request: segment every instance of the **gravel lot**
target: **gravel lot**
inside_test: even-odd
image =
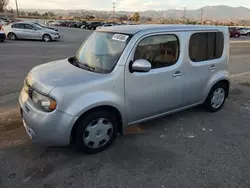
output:
[[[146,188],[179,187],[184,188],[188,187],[197,188],[225,188],[250,187],[250,79],[250,74],[241,74],[250,71],[250,42],[245,38],[238,40],[233,40],[231,44],[229,69],[233,76],[232,81],[231,93],[223,109],[216,113],[208,113],[199,107],[175,114],[156,120],[134,126],[126,130],[125,136],[119,137],[109,150],[93,155],[86,155],[74,152],[69,148],[43,148],[32,144],[24,130],[16,106],[18,93],[22,85],[23,79],[32,67],[50,61],[64,58],[73,55],[90,32],[77,29],[61,28],[60,31],[64,38],[59,42],[46,43],[37,41],[7,41],[0,45],[0,77],[0,188],[24,188],[28,187],[45,188],[67,188],[71,187],[102,188],[138,187]]]

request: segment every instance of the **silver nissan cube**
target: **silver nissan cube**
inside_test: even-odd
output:
[[[106,149],[115,139],[118,133],[122,135],[124,130],[127,126],[143,122],[196,106],[202,105],[211,112],[216,112],[222,107],[229,93],[230,82],[228,69],[229,51],[229,33],[227,27],[188,25],[130,25],[126,26],[105,27],[92,33],[85,41],[73,57],[43,64],[33,68],[29,73],[24,81],[24,85],[20,94],[19,101],[24,126],[28,134],[34,143],[45,146],[61,146],[73,144],[77,150],[87,153],[95,153]]]

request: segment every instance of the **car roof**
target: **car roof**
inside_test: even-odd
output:
[[[98,31],[115,32],[119,33],[136,34],[137,32],[144,31],[152,32],[163,31],[180,31],[199,30],[221,30],[228,31],[228,28],[224,26],[218,26],[200,25],[178,25],[158,24],[160,25],[155,24],[151,24],[149,25],[123,25],[119,26],[107,27],[101,29]]]
[[[36,22],[34,21],[18,21],[20,22],[15,22],[11,23],[11,25],[16,24],[34,24]]]

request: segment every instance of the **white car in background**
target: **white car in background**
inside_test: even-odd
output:
[[[50,25],[55,26],[59,25],[59,22],[53,21],[52,21],[45,22],[46,25]]]
[[[3,21],[5,20],[0,20],[0,26],[8,25],[7,24],[7,22]]]
[[[59,32],[49,29],[44,28],[36,24],[28,22],[15,22],[3,27],[3,29],[8,39],[12,40],[21,39],[29,39],[42,40],[48,42],[54,40],[58,40],[60,37]]]
[[[246,28],[240,31],[241,35],[243,35],[250,36],[250,28]]]
[[[120,24],[115,24],[111,23],[113,24],[109,23],[107,23],[101,26],[97,27],[97,29],[100,29],[105,27],[118,26]]]

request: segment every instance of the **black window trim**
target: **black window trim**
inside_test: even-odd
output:
[[[12,25],[11,28],[23,29],[25,28],[17,27],[15,26],[20,26],[24,24],[22,23],[16,23]]]
[[[188,50],[188,54],[190,61],[191,61],[196,64],[199,63],[209,61],[217,60],[221,58],[223,56],[224,50],[225,37],[223,32],[218,30],[207,31],[203,30],[205,31],[199,31],[192,33],[190,37],[189,36]],[[193,61],[190,56],[190,42],[193,35],[198,34],[202,34],[200,33],[205,33],[207,34],[207,38],[206,42],[207,50],[208,48],[208,33],[216,33],[215,35],[214,49],[218,49],[216,48],[217,44],[217,35],[216,35],[217,33],[221,33],[223,37],[223,48],[221,56],[217,58],[209,59],[208,59],[207,55],[208,57],[208,50],[206,52],[206,60],[198,61]],[[216,50],[214,50],[214,58],[216,55]]]
[[[24,24],[24,28],[22,29],[31,30],[33,29],[29,29],[25,28],[25,25],[28,25],[32,27],[33,28],[35,28],[32,24],[26,23]]]
[[[145,35],[147,36],[142,36],[137,42],[134,49],[133,48],[133,53],[131,63],[130,61],[129,67],[131,67],[133,62],[135,61],[135,53],[137,48],[141,41],[142,41],[147,38],[152,37],[166,35],[170,35],[176,37],[178,44],[178,50],[175,52],[178,52],[178,56],[176,60],[173,64],[173,65],[168,66],[164,66],[156,68],[152,68],[152,70],[156,70],[160,69],[167,68],[174,66],[179,60],[180,56],[180,50],[181,52],[180,47],[181,49],[179,37],[178,38],[177,34],[171,33],[171,31],[170,31],[166,33],[152,33]],[[174,31],[172,32],[176,32],[178,31]]]

